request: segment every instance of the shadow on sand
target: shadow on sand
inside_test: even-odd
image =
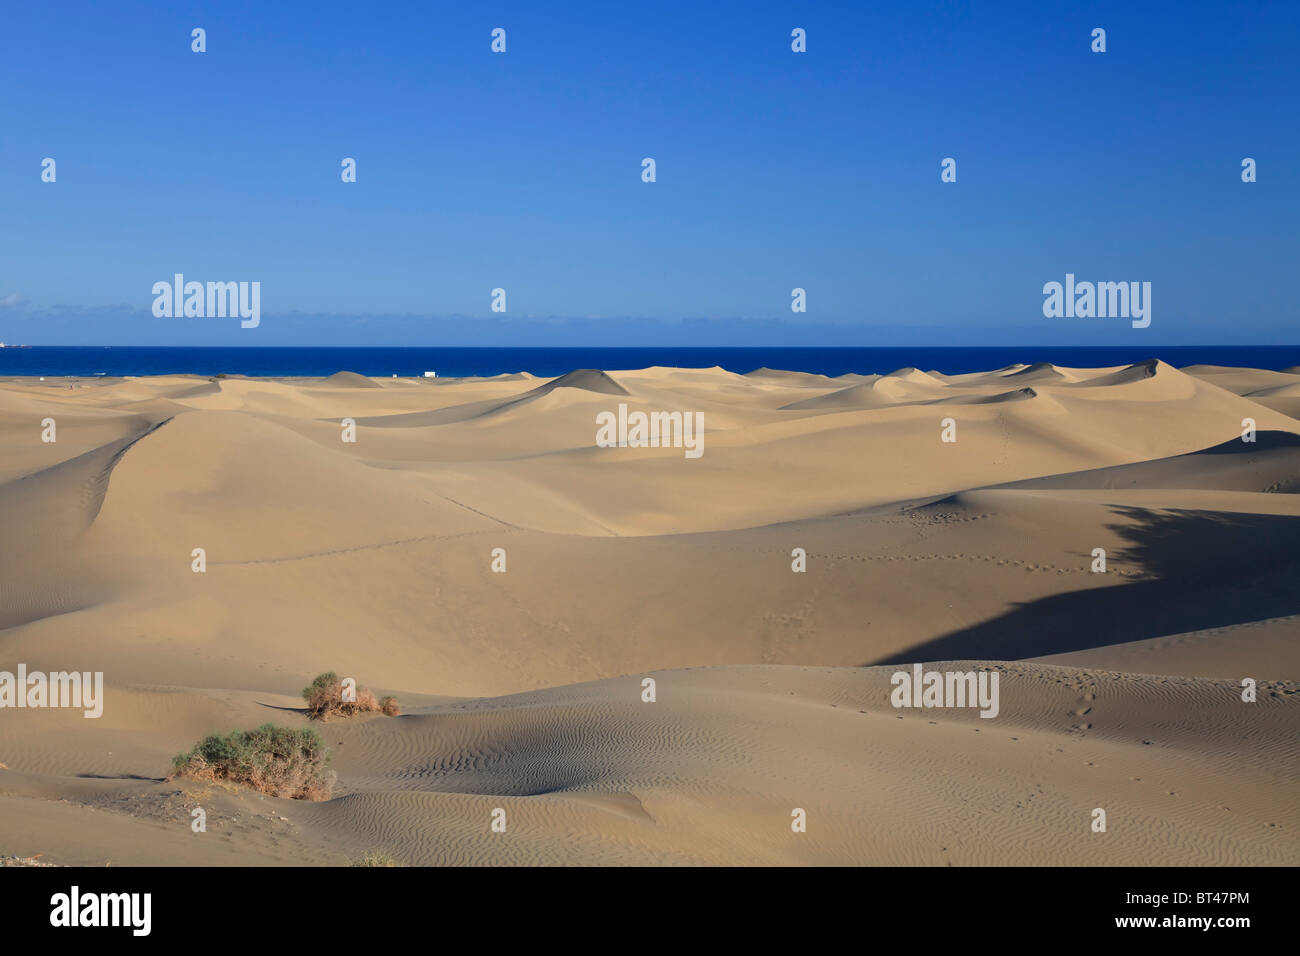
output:
[[[998,618],[930,640],[901,652],[867,662],[867,666],[947,660],[1014,660],[1080,650],[1300,613],[1300,517],[1118,507],[1113,512],[1127,520],[1108,527],[1129,544],[1121,553],[1109,555],[1110,568],[1142,569],[1147,576],[1133,583],[1087,589],[1024,603]],[[1091,562],[1086,551],[1079,560]]]

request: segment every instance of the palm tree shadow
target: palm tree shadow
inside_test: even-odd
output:
[[[1043,656],[1300,613],[1300,517],[1183,510],[1160,510],[1115,506],[1112,512],[1126,520],[1107,527],[1128,543],[1125,549],[1108,557],[1109,568],[1141,569],[1146,575],[1134,583],[1076,591],[1016,605],[1013,610],[993,620],[953,632],[868,663],[874,665],[972,659],[1011,660]]]

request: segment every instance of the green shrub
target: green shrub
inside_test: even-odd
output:
[[[328,799],[332,784],[332,774],[326,773],[327,752],[318,733],[312,728],[297,729],[280,727],[268,723],[250,731],[236,731],[226,735],[215,735],[205,738],[190,752],[177,755],[173,761],[171,775],[206,781],[222,780],[246,785],[260,792],[279,797],[313,800]]]

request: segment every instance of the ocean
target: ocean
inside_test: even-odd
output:
[[[224,373],[250,376],[321,377],[345,370],[368,376],[420,376],[431,370],[441,377],[485,376],[525,371],[544,378],[582,368],[621,370],[651,366],[720,367],[742,374],[764,367],[829,375],[884,373],[908,366],[950,374],[992,370],[1012,364],[1044,362],[1071,367],[1109,367],[1158,358],[1176,367],[1198,364],[1238,366],[1277,370],[1300,365],[1300,345],[1287,346],[1125,347],[1044,347],[796,348],[774,347],[666,348],[424,348],[216,347],[0,347],[0,376],[134,376],[185,373],[208,376]]]

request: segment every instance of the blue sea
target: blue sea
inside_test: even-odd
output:
[[[1044,362],[1071,367],[1107,367],[1158,358],[1176,367],[1198,364],[1238,366],[1278,370],[1300,364],[1300,345],[1288,346],[1130,348],[1126,347],[794,348],[772,347],[746,348],[518,348],[122,347],[8,347],[0,349],[0,376],[112,376],[174,374],[319,377],[345,370],[368,376],[419,376],[431,370],[441,377],[486,376],[524,371],[547,378],[580,368],[615,370],[658,366],[723,368],[742,374],[763,367],[830,375],[884,373],[908,366],[950,374],[992,370],[1012,364]]]

